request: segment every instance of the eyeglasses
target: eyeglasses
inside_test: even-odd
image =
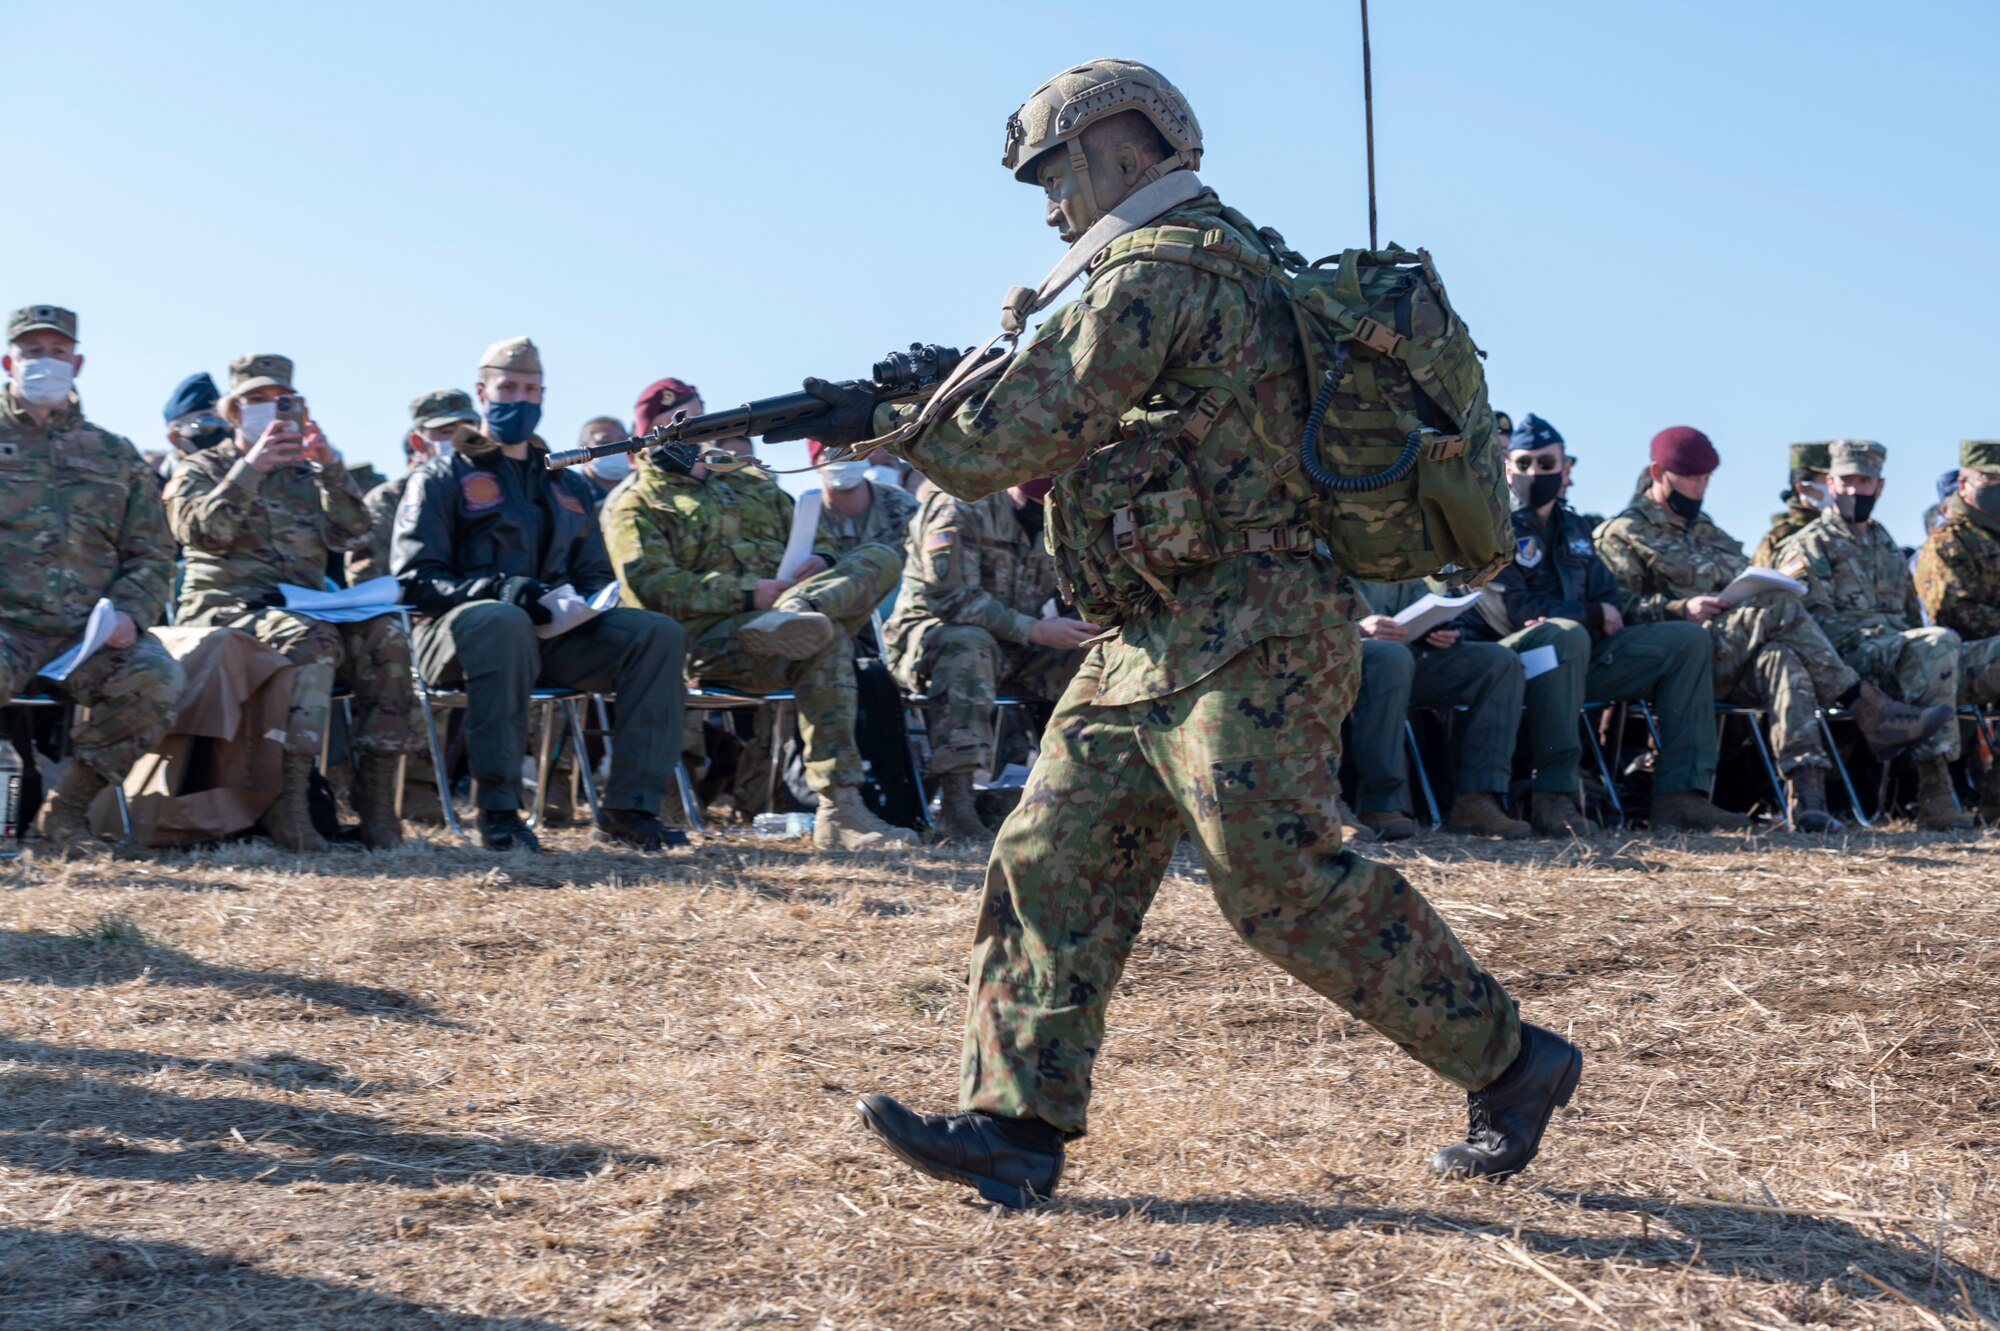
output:
[[[1554,473],[1561,470],[1564,459],[1559,455],[1532,456],[1522,453],[1510,458],[1511,470],[1522,474],[1541,473]]]
[[[218,416],[212,415],[203,415],[178,423],[173,427],[176,433],[186,436],[227,428],[227,423]]]

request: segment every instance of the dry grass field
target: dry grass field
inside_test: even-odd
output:
[[[1586,1081],[1529,1175],[1503,1186],[1433,1182],[1424,1158],[1463,1129],[1462,1097],[1235,944],[1190,865],[1164,888],[1114,1010],[1090,1136],[1074,1148],[1064,1194],[1042,1210],[1002,1214],[897,1166],[857,1128],[852,1099],[876,1088],[935,1109],[950,1105],[977,860],[947,853],[818,861],[793,844],[730,840],[663,863],[562,838],[562,855],[502,859],[432,844],[298,862],[249,846],[140,864],[0,867],[0,1328],[777,1328],[2000,1327],[2000,910],[1991,840],[1883,834],[1842,841],[1737,837],[1502,850],[1438,835],[1389,851],[1540,1020],[1585,1047]]]

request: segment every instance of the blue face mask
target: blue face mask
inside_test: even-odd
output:
[[[485,405],[485,420],[489,436],[502,445],[526,443],[534,433],[541,415],[540,403],[521,401],[501,403],[488,401]]]

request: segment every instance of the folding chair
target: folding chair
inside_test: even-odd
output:
[[[710,835],[701,819],[699,803],[695,793],[693,775],[687,770],[684,758],[674,764],[674,778],[682,809],[691,830],[705,837]],[[612,728],[609,706],[616,698],[616,694],[591,694],[607,756],[611,753],[612,742],[611,736]],[[579,749],[577,763],[579,770],[589,764],[588,750]]]
[[[1845,763],[1836,744],[1830,723],[1831,719],[1846,719],[1848,714],[1842,709],[1819,709],[1815,714],[1830,759],[1850,802],[1850,809],[1856,822],[1863,827],[1869,827],[1873,824],[1864,809]],[[1883,771],[1886,778],[1888,770],[1886,764]]]
[[[1793,826],[1788,800],[1765,731],[1769,715],[1764,709],[1748,705],[1717,702],[1715,706],[1718,749],[1725,735],[1727,722],[1732,717],[1743,718],[1781,814],[1788,829]],[[1716,786],[1712,779],[1709,793],[1712,800]]]
[[[23,694],[11,696],[2,706],[9,707],[63,709],[64,748],[68,747],[70,711],[74,706],[68,700],[49,694]],[[127,797],[121,781],[111,785],[123,837],[128,839],[134,834]],[[24,766],[34,760],[32,752],[20,754]]]
[[[1625,813],[1614,776],[1598,739],[1592,714],[1605,711],[1615,706],[1623,706],[1607,701],[1592,702],[1586,701],[1580,709],[1580,725],[1587,741],[1619,826],[1624,827]],[[1619,751],[1622,757],[1622,732]]]
[[[1432,785],[1428,776],[1412,721],[1406,716],[1403,728],[1410,760],[1415,770],[1416,777],[1428,811],[1430,822],[1433,827],[1441,826],[1442,821]]]

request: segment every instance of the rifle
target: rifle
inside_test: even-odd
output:
[[[756,460],[719,449],[701,449],[699,444],[718,439],[757,435],[806,420],[826,410],[826,403],[810,393],[797,392],[744,403],[737,407],[690,417],[682,410],[647,433],[616,442],[549,452],[545,465],[552,471],[584,463],[593,459],[650,447],[662,450],[670,462],[687,468],[698,462],[715,471],[730,471],[757,464]],[[873,365],[870,380],[849,381],[886,401],[912,400],[928,395],[965,360],[966,351],[936,344],[912,344],[907,351],[894,352]],[[1008,354],[1004,348],[992,347],[983,359],[997,359]]]

